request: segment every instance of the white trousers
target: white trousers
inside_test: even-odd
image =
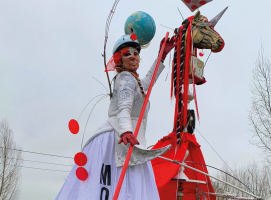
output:
[[[80,181],[76,176],[77,165],[73,166],[73,167],[57,197],[56,200],[112,200],[121,172],[122,167],[116,167],[115,160],[114,131],[110,131],[102,134],[98,136],[86,146],[83,152],[87,155],[88,160],[86,165],[84,167],[88,172],[88,179],[85,181]],[[128,167],[126,173],[119,196],[118,200],[160,200],[152,167],[150,162],[141,164]]]

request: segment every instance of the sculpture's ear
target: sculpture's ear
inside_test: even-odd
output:
[[[200,20],[200,15],[201,17],[200,11],[197,11],[195,15],[194,14],[194,19]]]

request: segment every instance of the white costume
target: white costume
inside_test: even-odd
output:
[[[118,144],[121,134],[134,131],[144,100],[136,79],[128,72],[124,71],[117,75],[114,84],[113,94],[108,111],[109,119],[95,132],[94,136],[89,139],[84,148],[83,152],[87,155],[88,161],[84,167],[88,172],[89,176],[86,181],[81,181],[77,179],[75,172],[78,166],[74,166],[56,199],[57,200],[112,200],[115,190],[129,146],[130,145]],[[119,196],[118,200],[160,200],[151,164],[149,161],[162,154],[171,147],[166,147],[162,149],[154,150],[146,150],[145,133],[148,113],[150,106],[149,101],[142,122],[137,138],[140,144],[135,146],[126,173]],[[153,65],[145,77],[141,81],[145,93],[148,90],[157,61],[156,59]],[[164,66],[161,62],[155,80],[156,80],[164,68]]]

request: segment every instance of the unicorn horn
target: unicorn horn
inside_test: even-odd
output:
[[[228,8],[227,6],[223,11],[222,11],[216,16],[211,20],[210,19],[210,23],[214,28],[215,26],[220,19]]]

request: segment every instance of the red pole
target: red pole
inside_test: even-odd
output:
[[[137,137],[140,126],[143,118],[148,101],[150,95],[154,82],[162,56],[165,46],[166,42],[168,38],[169,32],[167,32],[165,38],[165,40],[160,51],[156,66],[151,82],[146,96],[140,114],[136,127],[134,132],[134,136]],[[124,179],[125,175],[129,162],[133,150],[133,146],[130,146],[127,154],[119,180],[113,197],[113,200],[117,200],[119,195],[120,190]]]
[[[184,79],[184,87],[183,102],[184,106],[183,121],[183,127],[186,127],[187,123],[187,116],[188,98],[189,80],[189,70],[190,66],[191,52],[191,32],[192,22],[190,22],[189,27],[187,32],[187,36],[186,53],[185,62]]]

